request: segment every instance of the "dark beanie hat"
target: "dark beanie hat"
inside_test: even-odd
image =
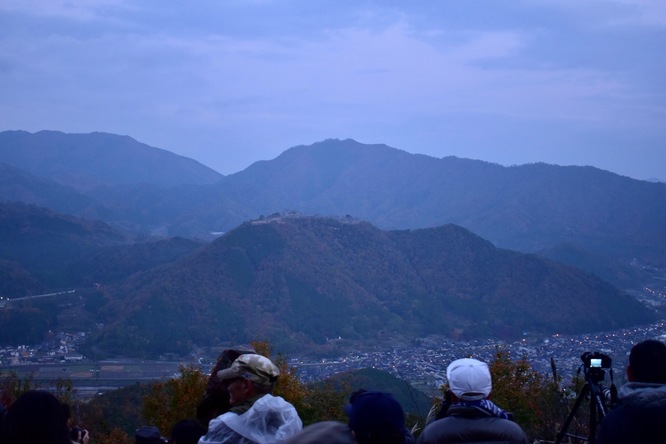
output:
[[[135,440],[136,444],[163,444],[166,440],[162,436],[158,428],[154,426],[143,426],[136,430],[135,435]]]
[[[353,393],[350,399],[350,403],[344,407],[349,419],[349,426],[355,433],[359,443],[370,442],[385,442],[394,436],[404,436],[409,434],[406,428],[404,410],[395,398],[390,393],[368,390],[362,390]]]

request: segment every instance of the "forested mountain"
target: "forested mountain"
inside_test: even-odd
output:
[[[0,200],[20,200],[87,218],[102,220],[119,229],[133,233],[213,239],[212,232],[225,232],[248,220],[288,210],[328,216],[351,215],[385,229],[427,228],[452,223],[460,225],[500,246],[524,252],[553,252],[553,258],[568,260],[621,286],[638,287],[644,283],[645,272],[626,269],[635,260],[650,267],[666,268],[666,184],[635,180],[591,167],[567,167],[539,164],[505,167],[490,163],[453,157],[437,158],[409,153],[383,145],[366,145],[350,140],[328,140],[311,145],[291,148],[273,160],[257,162],[243,171],[224,177],[189,159],[143,145],[130,138],[100,133],[82,135],[51,132],[28,133],[15,131],[0,133],[0,160],[12,171],[0,180]],[[607,265],[600,268],[593,257],[601,258]]]
[[[77,190],[89,190],[101,186],[108,186],[142,184],[152,184],[164,187],[170,187],[187,184],[212,184],[224,176],[191,159],[140,143],[130,137],[104,133],[80,134],[67,134],[55,131],[41,131],[33,134],[23,131],[0,131],[0,160],[37,176],[69,186]]]
[[[202,246],[201,242],[180,238],[156,240],[143,240],[130,237],[98,221],[85,220],[56,213],[50,210],[20,203],[0,203],[0,345],[40,343],[48,331],[58,329],[80,329],[91,328],[98,319],[76,310],[67,316],[75,318],[63,323],[64,310],[80,305],[83,299],[89,312],[93,310],[97,301],[95,287],[120,282],[130,276],[177,260]],[[67,291],[67,295],[50,298],[16,301],[16,298]],[[1,298],[13,299],[10,303]]]
[[[72,188],[44,178],[36,176],[18,168],[1,162],[2,158],[0,158],[0,202],[21,202],[51,209],[63,213],[75,215],[81,213],[87,207],[94,204],[94,199],[76,191]]]
[[[50,210],[20,203],[0,203],[0,258],[7,263],[12,262],[16,264],[17,269],[27,272],[50,289],[61,289],[74,284],[69,277],[75,265],[81,257],[101,248],[130,242],[130,238],[99,221],[89,221],[56,213]]]
[[[368,223],[349,218],[331,218],[276,216],[245,223],[222,237],[173,264],[132,276],[121,284],[102,288],[96,314],[106,325],[95,344],[108,352],[138,354],[185,351],[194,345],[212,345],[228,341],[240,343],[257,338],[267,338],[281,350],[327,343],[330,339],[369,340],[437,334],[476,337],[490,335],[499,338],[517,337],[525,331],[541,333],[567,333],[612,329],[647,321],[653,318],[637,301],[590,274],[535,256],[496,248],[489,242],[456,225],[417,230],[383,231]]]
[[[0,296],[14,298],[37,294],[91,286],[95,283],[107,284],[117,282],[135,273],[166,263],[172,262],[200,247],[203,243],[180,238],[153,240],[136,239],[114,229],[102,222],[82,219],[57,213],[51,210],[21,203],[0,203],[0,278]]]
[[[292,209],[310,214],[337,215],[349,214],[388,229],[428,227],[451,223],[461,225],[500,246],[523,251],[534,251],[565,242],[573,242],[606,254],[633,254],[652,258],[666,264],[666,231],[662,229],[666,216],[666,184],[639,181],[590,167],[566,167],[538,164],[509,167],[454,157],[436,158],[411,154],[382,145],[364,145],[351,140],[330,140],[312,145],[292,148],[270,162],[257,162],[242,172],[229,176],[218,185],[225,193],[245,202],[257,213]]]
[[[577,244],[565,242],[543,250],[538,251],[537,254],[559,262],[568,264],[602,277],[610,283],[619,288],[629,288],[636,287],[636,283],[641,282],[646,282],[646,276],[653,274],[657,274],[654,269],[645,269],[644,265],[633,260],[615,260],[609,256],[587,250]]]

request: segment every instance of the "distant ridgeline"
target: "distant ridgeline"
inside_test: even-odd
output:
[[[32,134],[24,131],[0,131],[0,201],[20,201],[89,219],[101,220],[122,231],[142,235],[178,236],[211,240],[216,233],[229,231],[245,221],[289,209],[308,214],[339,216],[350,214],[384,229],[415,229],[455,223],[506,249],[538,253],[583,268],[622,288],[642,288],[651,277],[644,267],[666,268],[666,184],[640,181],[590,167],[564,167],[539,163],[508,167],[486,162],[452,157],[437,158],[409,153],[383,145],[365,145],[352,140],[330,140],[289,149],[271,161],[258,161],[239,173],[224,176],[191,159],[137,142],[129,137],[103,133],[78,134],[44,131]]]

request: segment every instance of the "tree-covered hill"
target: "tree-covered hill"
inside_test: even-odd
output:
[[[0,296],[13,298],[73,288],[88,287],[96,283],[105,285],[118,282],[135,273],[174,261],[202,246],[202,242],[177,237],[165,239],[138,239],[117,230],[102,222],[83,219],[61,214],[51,210],[21,203],[0,203],[0,277]]]
[[[97,339],[97,345],[110,352],[139,354],[184,351],[195,345],[211,345],[267,338],[281,350],[323,343],[338,337],[344,340],[378,340],[391,336],[408,337],[431,334],[505,338],[519,336],[525,331],[543,333],[572,333],[617,328],[650,320],[653,316],[632,298],[594,276],[539,257],[496,248],[491,243],[454,224],[421,230],[383,231],[370,224],[352,219],[285,216],[250,221],[174,264],[136,275],[119,285],[103,288],[104,303],[98,312],[107,326]]]
[[[29,275],[32,279],[22,279],[29,286],[23,291],[17,286],[12,293],[4,296],[24,296],[30,292],[27,288],[35,287],[55,291],[78,285],[76,277],[77,272],[76,267],[82,257],[102,248],[130,243],[131,239],[126,235],[115,230],[102,222],[86,220],[60,214],[47,209],[20,203],[0,203],[0,257],[8,268],[11,262],[12,273],[18,276]],[[35,286],[30,280],[38,281],[42,285]]]
[[[70,187],[42,177],[36,176],[16,167],[0,162],[0,202],[21,202],[51,209],[59,212],[73,215],[79,213],[94,203],[94,199],[76,191]]]
[[[354,391],[363,389],[368,390],[377,390],[391,393],[402,406],[406,413],[425,418],[432,404],[432,400],[430,396],[417,389],[405,380],[394,376],[385,371],[374,368],[362,368],[364,369],[350,370],[335,374],[327,379],[311,384],[316,388],[327,387],[329,384],[338,389],[347,389],[353,392]]]
[[[102,222],[86,220],[60,214],[50,210],[20,203],[0,203],[0,297],[10,299],[75,290],[85,301],[89,314],[75,313],[74,325],[58,322],[64,307],[72,306],[74,298],[62,296],[52,299],[36,299],[32,302],[26,301],[0,304],[0,344],[16,344],[39,343],[49,329],[81,328],[95,323],[94,312],[99,302],[94,288],[120,282],[130,276],[177,260],[201,247],[203,243],[181,238],[157,239],[137,239],[117,231]]]

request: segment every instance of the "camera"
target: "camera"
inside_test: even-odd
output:
[[[74,442],[82,443],[83,441],[84,436],[88,433],[86,429],[84,429],[77,427],[73,427],[70,431],[70,439]]]
[[[612,365],[612,361],[610,357],[597,351],[598,352],[586,352],[581,355],[581,360],[583,361],[584,373],[587,379],[593,382],[598,383],[604,379],[606,369],[611,369]]]
[[[581,355],[581,359],[583,362],[586,369],[610,369],[612,365],[612,361],[610,357],[597,351],[593,353],[589,352],[586,352]]]

